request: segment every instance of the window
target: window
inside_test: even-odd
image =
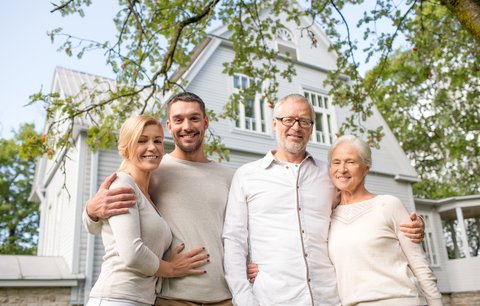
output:
[[[313,106],[315,113],[315,120],[314,129],[312,134],[311,141],[313,142],[325,144],[332,144],[334,139],[333,123],[334,117],[334,110],[331,104],[330,99],[327,95],[317,93],[309,91],[304,91],[304,94],[307,99]]]
[[[281,28],[277,30],[275,38],[276,38],[277,48],[279,53],[284,55],[292,59],[296,60],[297,58],[297,49],[294,40],[293,35],[288,29],[284,28]]]
[[[263,133],[267,132],[266,121],[266,106],[264,101],[260,99],[261,95],[260,93],[256,93],[254,98],[248,98],[243,101],[239,104],[238,117],[235,123],[235,126],[240,129]],[[253,85],[255,81],[251,78],[241,75],[234,75],[233,79],[233,83],[234,89],[238,91],[242,89],[246,89]]]
[[[426,254],[429,261],[430,265],[434,266],[438,266],[438,258],[434,242],[433,229],[432,225],[431,216],[429,215],[421,215],[424,221],[425,225],[425,236],[423,241],[422,242],[422,246]]]

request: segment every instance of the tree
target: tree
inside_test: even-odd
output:
[[[480,189],[480,181],[477,176],[480,171],[480,69],[479,44],[453,20],[451,13],[443,7],[425,4],[422,11],[435,17],[427,20],[413,20],[408,26],[414,29],[418,28],[418,24],[422,24],[423,30],[414,35],[407,37],[414,47],[410,50],[398,51],[385,62],[373,69],[366,78],[367,83],[371,81],[376,83],[377,89],[372,96],[380,111],[419,173],[421,181],[414,185],[414,194],[420,197],[437,198],[478,193]]]
[[[147,110],[160,117],[162,110],[155,107],[159,99],[158,94],[182,89],[185,84],[179,83],[174,72],[183,70],[190,61],[193,49],[208,37],[207,30],[213,22],[221,22],[228,25],[235,57],[232,63],[224,63],[224,73],[230,75],[241,73],[259,80],[266,80],[262,96],[271,106],[277,99],[276,95],[279,78],[290,80],[295,73],[294,66],[288,58],[278,56],[278,52],[269,44],[277,30],[282,27],[279,17],[282,12],[301,27],[302,33],[310,38],[313,46],[318,41],[311,28],[316,21],[332,40],[331,49],[339,54],[336,71],[331,71],[327,86],[337,105],[350,107],[353,113],[343,124],[340,133],[349,132],[366,134],[371,144],[377,144],[383,134],[380,128],[368,130],[361,123],[372,114],[372,105],[368,98],[376,89],[382,79],[383,69],[377,69],[379,75],[366,82],[358,71],[360,64],[355,57],[359,44],[351,38],[350,30],[352,26],[344,16],[343,9],[364,5],[364,0],[315,0],[308,4],[307,9],[303,10],[293,1],[281,0],[260,1],[212,0],[184,1],[119,0],[120,9],[114,21],[119,33],[113,42],[99,42],[78,38],[63,32],[59,27],[50,33],[51,40],[62,39],[61,50],[72,56],[82,57],[84,53],[98,48],[105,51],[107,61],[117,75],[118,87],[110,89],[106,92],[89,89],[88,93],[62,99],[58,95],[39,92],[31,97],[31,102],[44,101],[47,111],[49,145],[45,148],[52,151],[71,145],[74,118],[87,117],[93,124],[88,133],[88,141],[92,148],[99,149],[111,146],[114,142],[114,131],[131,112],[143,112]],[[430,6],[440,6],[449,10],[458,31],[462,25],[479,42],[478,34],[480,6],[476,0],[435,0],[427,1],[409,0],[399,5],[390,0],[377,0],[373,9],[365,13],[356,26],[363,27],[364,35],[363,40],[369,43],[363,51],[367,54],[366,63],[380,55],[380,66],[384,66],[398,37],[412,37],[419,31],[424,31],[423,24],[432,21],[435,16],[429,16]],[[244,101],[260,89],[261,83],[232,95],[220,117],[236,118],[239,99]],[[91,0],[66,0],[55,4],[51,12],[67,15],[75,14],[84,15],[83,9],[91,4]],[[217,138],[213,138],[209,151],[221,154],[223,148]],[[390,21],[392,29],[382,29],[376,25],[382,20]],[[311,25],[300,25],[300,17],[305,15],[312,19]],[[277,61],[287,62],[285,70],[278,69]],[[140,99],[141,92],[146,93],[147,99]],[[447,62],[438,65],[449,66]],[[261,13],[269,11],[268,16]]]
[[[33,124],[23,124],[12,139],[0,139],[0,254],[35,254],[38,236],[39,216],[39,209],[38,204],[28,201],[31,190],[34,174],[35,160],[21,152],[21,147],[24,142],[27,145],[35,145],[39,135],[35,132]]]

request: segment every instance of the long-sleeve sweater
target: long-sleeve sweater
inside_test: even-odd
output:
[[[436,280],[420,245],[413,243],[399,231],[399,224],[410,222],[408,213],[398,198],[387,195],[378,195],[372,199],[352,204],[340,205],[333,211],[329,236],[329,255],[335,267],[339,294],[343,305],[426,305],[442,305],[441,297],[436,284]]]
[[[137,201],[136,205],[129,209],[129,213],[114,216],[101,220],[101,231],[105,252],[99,277],[90,293],[90,297],[103,298],[112,298],[125,299],[150,304],[154,304],[156,296],[155,287],[158,278],[153,276],[159,267],[161,257],[169,247],[172,240],[172,235],[169,227],[154,207],[146,198],[132,179],[128,174],[120,172],[110,188],[123,187],[130,187],[135,190]]]
[[[170,227],[173,238],[171,246],[173,249],[181,243],[185,243],[185,251],[197,247],[204,246],[209,254],[210,263],[200,268],[208,270],[206,274],[174,278],[165,278],[157,284],[157,294],[165,298],[211,303],[230,299],[231,295],[224,277],[223,264],[223,246],[221,238],[228,194],[233,173],[232,169],[214,162],[203,163],[181,160],[166,154],[161,161],[159,168],[152,173],[149,189],[149,193],[159,209],[163,217]],[[98,234],[100,230],[100,222],[93,222],[84,211],[83,222],[88,231],[93,234]],[[168,258],[169,252],[164,257]]]

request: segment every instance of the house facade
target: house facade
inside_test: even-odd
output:
[[[424,246],[433,270],[438,280],[438,285],[443,295],[453,297],[457,300],[467,299],[463,305],[480,305],[480,195],[472,195],[437,200],[415,199],[417,213],[423,217],[426,224]]]
[[[69,285],[69,305],[83,305],[86,301],[90,290],[99,274],[104,251],[101,237],[88,234],[82,225],[81,217],[86,201],[93,196],[102,181],[118,168],[121,159],[115,149],[92,152],[87,148],[85,132],[89,121],[78,119],[75,129],[75,147],[67,152],[61,152],[52,159],[42,158],[38,164],[31,199],[40,202],[41,218],[38,256],[54,257],[63,261],[71,275],[75,276],[75,282]],[[315,126],[308,150],[315,157],[326,161],[328,150],[341,123],[350,114],[348,109],[333,106],[328,87],[323,84],[328,71],[335,69],[336,55],[328,50],[330,43],[324,33],[316,26],[312,29],[318,41],[314,47],[307,36],[301,35],[298,25],[292,22],[284,22],[285,28],[278,32],[272,44],[282,52],[287,52],[294,57],[296,73],[291,82],[281,79],[278,97],[293,93],[303,94],[311,101],[315,111]],[[186,90],[197,94],[204,99],[207,108],[219,113],[231,94],[253,81],[243,75],[228,76],[222,73],[223,63],[231,61],[234,57],[227,27],[219,27],[197,50],[190,65],[178,77],[187,82]],[[230,152],[230,159],[225,164],[235,169],[245,163],[258,159],[277,145],[272,127],[272,110],[259,96],[249,101],[239,101],[239,116],[237,120],[221,119],[210,124],[210,129],[219,137]],[[380,144],[381,149],[373,151],[373,166],[367,180],[367,188],[373,193],[394,195],[401,199],[409,212],[416,209],[411,186],[417,179],[417,174],[392,133],[378,111],[374,108],[373,115],[363,124],[368,128],[384,127],[385,135]],[[113,85],[112,81],[86,73],[57,67],[54,74],[52,89],[63,97],[76,96],[82,86],[98,86],[97,78]],[[440,242],[435,242],[439,264],[435,271],[447,292],[453,292],[453,288],[449,283],[450,271],[443,266],[445,258],[441,256]],[[171,136],[166,133],[166,153],[173,148]],[[435,222],[435,234],[432,239],[444,239]],[[434,213],[426,208],[421,212],[438,221]],[[63,169],[60,161],[66,154],[68,158]],[[305,18],[301,21],[305,25],[311,24],[311,20]],[[280,69],[286,64],[279,62]],[[472,285],[471,290],[480,290]]]

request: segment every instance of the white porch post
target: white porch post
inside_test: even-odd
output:
[[[466,258],[472,257],[470,255],[467,233],[463,216],[463,212],[461,207],[457,207],[455,208],[456,212],[457,220],[459,224],[461,231],[461,237],[463,242],[462,245],[463,250]]]

